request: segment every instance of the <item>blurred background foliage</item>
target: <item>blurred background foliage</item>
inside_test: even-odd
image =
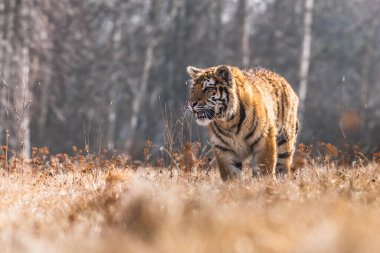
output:
[[[304,99],[303,120],[299,141],[304,143],[329,142],[341,147],[349,147],[357,143],[367,153],[379,148],[380,132],[380,0],[139,0],[0,0],[0,102],[0,144],[10,146],[28,155],[32,146],[47,146],[52,152],[70,152],[72,146],[86,146],[93,152],[102,147],[128,153],[135,157],[141,156],[147,139],[151,139],[154,144],[165,145],[168,127],[175,136],[174,141],[193,138],[207,140],[205,130],[193,126],[190,115],[183,117],[188,89],[184,83],[187,79],[186,66],[206,67],[221,64],[228,64],[243,67],[265,67],[284,75],[298,93],[302,79],[307,83],[307,92]],[[184,128],[184,120],[194,136],[170,128],[177,126]],[[301,66],[306,63],[307,71],[302,74]],[[306,31],[309,24],[310,34]]]

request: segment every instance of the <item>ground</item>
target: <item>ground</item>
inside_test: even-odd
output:
[[[375,162],[353,167],[339,167],[333,163],[307,164],[290,177],[274,180],[268,178],[252,179],[247,167],[242,180],[223,184],[215,168],[210,171],[199,170],[186,173],[175,169],[171,171],[165,168],[122,166],[120,161],[103,165],[97,169],[96,162],[85,164],[85,157],[81,161],[70,164],[58,161],[48,163],[55,169],[43,167],[36,170],[31,164],[8,171],[3,168],[0,178],[0,238],[1,252],[174,252],[353,252],[380,252],[380,166]]]

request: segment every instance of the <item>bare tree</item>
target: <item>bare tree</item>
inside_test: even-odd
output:
[[[305,110],[305,102],[307,94],[307,90],[309,74],[309,70],[311,49],[312,34],[311,31],[313,20],[313,16],[314,0],[305,0],[305,8],[303,26],[304,26],[302,44],[300,62],[299,77],[300,81],[299,90],[299,96],[300,100],[299,105],[299,120],[302,126]]]
[[[187,77],[185,70],[187,65],[208,66],[224,63],[246,67],[250,65],[266,67],[282,74],[292,83],[299,83],[298,89],[301,100],[300,116],[304,127],[300,141],[309,143],[313,138],[340,144],[342,136],[338,123],[342,107],[336,106],[336,98],[341,92],[341,84],[344,79],[344,109],[360,112],[361,120],[362,145],[372,147],[380,141],[375,135],[380,129],[377,92],[379,88],[377,68],[380,69],[379,28],[379,0],[319,0],[275,0],[261,1],[239,0],[115,0],[111,1],[91,0],[76,1],[70,0],[2,0],[0,6],[0,144],[5,145],[9,133],[9,145],[21,152],[20,143],[27,151],[30,146],[48,146],[52,152],[70,151],[73,145],[83,145],[83,121],[91,124],[92,129],[86,138],[94,145],[91,150],[99,149],[95,144],[104,137],[107,148],[128,151],[136,155],[142,154],[141,148],[148,138],[159,143],[164,143],[164,133],[156,130],[155,126],[164,124],[159,106],[167,106],[175,121],[182,112],[188,92],[184,84]],[[346,143],[359,143],[359,130],[347,137],[353,140]],[[313,71],[308,71],[312,60]]]
[[[130,149],[132,144],[132,138],[135,136],[138,123],[139,115],[142,107],[141,106],[143,102],[143,97],[145,96],[148,85],[151,70],[153,62],[154,52],[155,48],[162,40],[172,24],[173,24],[173,20],[179,7],[180,2],[179,0],[175,0],[171,10],[168,15],[162,23],[158,23],[157,17],[159,10],[159,6],[156,0],[152,0],[150,4],[150,20],[148,24],[148,43],[145,50],[143,70],[140,83],[134,86],[134,93],[132,105],[132,109],[130,121],[129,132],[130,137],[126,144],[127,149]]]
[[[250,46],[251,48],[250,41],[250,30],[251,32],[250,24],[250,20],[252,9],[251,11],[250,1],[245,0],[241,0],[241,7],[243,12],[242,35],[241,43],[242,61],[242,66],[245,68],[249,67],[250,61]]]
[[[368,124],[368,112],[367,114],[370,98],[370,92],[369,85],[370,71],[371,65],[373,58],[376,30],[378,28],[379,22],[380,1],[376,0],[374,8],[369,10],[369,14],[372,18],[368,21],[366,33],[365,37],[364,50],[363,62],[362,66],[360,86],[360,104],[361,108],[360,113],[361,118],[360,137],[360,142],[362,145],[366,145],[365,149],[368,150],[370,142]]]
[[[1,91],[1,103],[4,108],[1,114],[3,124],[1,135],[4,136],[10,133],[10,145],[14,147],[24,157],[29,158],[31,149],[30,122],[30,113],[29,106],[32,95],[30,83],[34,81],[35,74],[38,70],[38,59],[31,56],[31,51],[34,47],[37,35],[40,31],[33,25],[37,19],[36,10],[30,0],[19,0],[17,1],[4,1],[3,9],[5,14],[2,24],[3,39],[1,56],[2,68],[1,70],[3,87]]]

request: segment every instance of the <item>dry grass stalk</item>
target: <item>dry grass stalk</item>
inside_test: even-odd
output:
[[[78,155],[71,157],[64,154],[50,155],[47,149],[33,149],[33,158],[29,161],[10,160],[11,174],[0,177],[0,243],[3,252],[145,252],[375,252],[380,250],[378,235],[380,231],[380,172],[380,166],[375,153],[373,161],[353,167],[340,165],[330,159],[329,163],[320,164],[309,158],[311,150],[301,145],[300,153],[305,160],[301,169],[295,170],[293,176],[275,181],[267,178],[253,179],[247,167],[242,179],[236,182],[222,183],[216,170],[206,170],[198,165],[202,161],[197,154],[196,145],[188,143],[184,156],[189,155],[192,168],[183,167],[184,171],[172,171],[164,167],[143,166],[133,169],[129,158],[121,156],[101,159],[98,177],[94,164],[96,157]],[[191,174],[185,172],[190,168]]]

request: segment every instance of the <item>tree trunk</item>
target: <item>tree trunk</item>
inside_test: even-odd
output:
[[[26,159],[30,158],[31,145],[30,138],[30,113],[29,109],[31,98],[30,85],[29,81],[30,74],[29,53],[29,49],[25,47],[22,50],[21,54],[22,54],[21,61],[19,65],[20,73],[22,73],[21,83],[16,85],[16,87],[14,90],[14,95],[15,105],[17,109],[16,122],[17,127],[16,129],[17,143],[17,147],[21,155]]]
[[[138,121],[142,105],[144,101],[143,99],[146,94],[152,67],[153,63],[154,52],[155,48],[164,37],[167,32],[171,26],[179,6],[179,1],[175,0],[172,7],[171,11],[165,21],[161,24],[157,24],[156,15],[158,11],[157,9],[159,6],[155,0],[152,0],[149,15],[149,28],[146,29],[150,31],[148,35],[148,41],[149,41],[145,50],[145,60],[141,80],[139,84],[138,88],[133,89],[134,93],[134,96],[132,104],[132,109],[129,128],[128,127],[129,133],[128,139],[125,145],[128,150],[132,149],[133,139],[136,136],[137,130]]]
[[[48,111],[50,100],[49,102],[49,97],[51,94],[51,66],[53,66],[53,52],[47,52],[46,57],[46,65],[48,66],[42,69],[43,73],[43,78],[41,84],[41,97],[39,103],[38,103],[40,110],[37,121],[38,129],[38,139],[42,141],[46,132],[46,124],[48,116]],[[51,21],[49,16],[44,13],[49,13],[50,9],[50,0],[44,0],[41,5],[42,12],[46,15],[47,20],[46,24],[43,24],[41,28],[47,33],[45,34],[53,33],[50,29],[50,23]]]
[[[108,150],[112,151],[115,147],[115,140],[116,120],[116,114],[117,96],[117,92],[118,92],[115,87],[111,87],[110,92],[110,102],[108,106],[108,121],[107,140],[107,146]]]
[[[215,37],[216,49],[215,60],[217,63],[218,64],[222,64],[221,59],[222,61],[222,55],[221,53],[223,48],[223,44],[222,31],[223,27],[222,20],[222,10],[223,12],[222,4],[222,0],[216,0],[215,3]]]
[[[11,22],[10,23],[11,15],[11,5],[9,1],[5,0],[3,4],[3,11],[4,15],[1,16],[2,21],[1,26],[2,24],[2,35],[1,33],[2,40],[0,43],[1,48],[0,57],[0,107],[2,108],[0,111],[0,121],[2,122],[0,125],[0,144],[3,145],[5,140],[7,125],[8,125],[7,120],[8,112],[7,107],[8,109],[8,96],[9,88],[7,84],[9,73],[7,61],[9,60],[9,50],[10,46],[9,39],[9,34]]]
[[[299,90],[299,120],[302,126],[305,110],[305,102],[307,94],[308,79],[309,67],[310,63],[311,45],[312,36],[311,32],[313,17],[314,0],[306,0],[305,5],[305,11],[303,23],[304,28],[301,54],[300,61],[299,77],[300,81]]]
[[[376,29],[379,22],[378,11],[375,11],[374,18],[369,22],[371,22],[368,26],[364,48],[364,55],[363,59],[361,79],[360,86],[360,106],[361,104],[360,119],[361,124],[360,127],[360,143],[362,146],[365,145],[368,147],[362,147],[366,150],[369,146],[370,142],[368,124],[368,119],[367,114],[369,98],[369,80],[370,70],[374,48],[375,37],[376,33]],[[374,9],[380,10],[380,7]]]
[[[128,140],[126,144],[127,149],[132,148],[133,140],[132,138],[135,136],[137,128],[141,105],[143,101],[143,97],[145,96],[148,84],[151,69],[153,61],[154,49],[157,43],[155,39],[151,39],[147,46],[145,53],[145,61],[141,81],[139,88],[135,93],[132,104],[132,110],[129,129],[129,136]]]
[[[242,62],[242,66],[245,68],[249,67],[250,59],[250,47],[249,43],[250,35],[250,23],[251,9],[248,1],[244,0],[242,0],[243,15],[242,34],[241,42]]]

